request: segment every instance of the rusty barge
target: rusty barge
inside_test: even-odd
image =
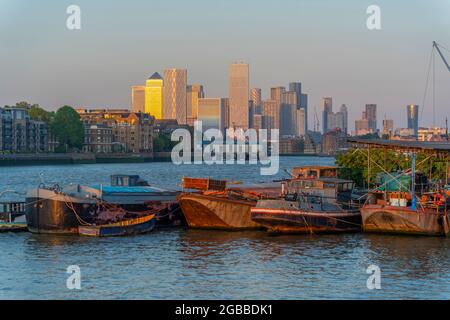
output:
[[[254,185],[244,185],[228,187],[226,181],[207,179],[187,178],[183,178],[183,189],[197,190],[197,192],[185,192],[178,196],[179,203],[188,225],[191,228],[230,230],[241,230],[262,229],[261,225],[251,219],[250,209],[255,206],[258,200],[264,198],[274,198],[279,196],[281,191],[281,185],[279,182]]]
[[[359,205],[352,202],[353,181],[334,178],[323,177],[314,179],[308,178],[300,178],[285,182],[283,187],[284,199],[268,200],[260,200],[255,207],[251,209],[252,219],[256,222],[266,227],[270,233],[330,233],[357,232],[361,231],[361,216],[359,210]]]
[[[371,190],[365,204],[361,209],[363,232],[436,236],[450,236],[450,196],[443,186],[449,183],[449,169],[448,165],[450,152],[450,143],[442,143],[405,141],[349,139],[349,141],[357,147],[362,146],[367,149],[369,186]],[[411,168],[396,174],[390,173],[382,168],[387,178],[380,183],[373,183],[370,179],[371,166],[375,165],[381,167],[370,155],[370,149],[380,148],[410,155]],[[419,172],[416,167],[430,160],[435,161],[442,161],[447,163],[445,177],[445,182],[432,183],[431,181],[418,179]],[[425,158],[416,164],[416,156],[418,152],[425,154]],[[406,176],[406,184],[401,178]]]

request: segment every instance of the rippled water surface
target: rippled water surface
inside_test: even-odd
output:
[[[0,299],[241,299],[450,299],[450,239],[358,234],[318,236],[270,236],[262,232],[232,232],[181,230],[158,230],[146,235],[132,237],[96,239],[70,236],[55,236],[24,234],[0,234]],[[23,192],[40,184],[40,173],[46,183],[80,183],[84,184],[107,183],[109,174],[115,173],[138,174],[155,185],[167,188],[177,188],[182,176],[206,176],[252,182],[269,181],[275,177],[261,177],[257,166],[175,166],[170,163],[147,163],[143,164],[125,164],[23,167],[0,167],[0,190],[12,189]],[[77,264],[81,268],[82,288],[79,292],[66,289],[66,267]],[[333,164],[333,158],[281,158],[281,168],[289,169],[294,166],[309,164]],[[366,284],[368,276],[365,269],[373,263],[381,268],[381,290],[368,290]],[[284,176],[282,170],[276,178]]]

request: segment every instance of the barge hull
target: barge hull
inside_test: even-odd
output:
[[[253,201],[235,200],[222,197],[209,196],[198,194],[182,194],[178,199],[189,228],[208,229],[231,230],[256,229],[262,229],[261,225],[253,221],[252,222],[250,209],[257,204]]]
[[[251,210],[253,220],[267,228],[269,232],[276,233],[297,233],[301,234],[312,233],[334,233],[357,232],[361,232],[361,217],[358,212],[350,213],[315,212],[302,212],[289,210],[275,209],[254,208]]]
[[[365,232],[418,235],[439,236],[449,235],[449,231],[450,227],[449,222],[449,214],[443,215],[433,210],[429,209],[413,211],[409,208],[403,207],[382,206],[370,205],[362,208],[361,211],[363,223],[363,228]]]

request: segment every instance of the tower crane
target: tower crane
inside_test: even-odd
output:
[[[423,113],[423,111],[425,107],[425,103],[427,95],[429,79],[430,77],[430,71],[432,70],[433,74],[432,75],[432,89],[433,89],[432,93],[433,115],[433,126],[435,127],[436,126],[435,121],[436,116],[435,115],[435,93],[436,89],[435,84],[435,51],[437,52],[444,63],[449,72],[450,72],[450,66],[441,50],[442,49],[444,49],[450,52],[448,49],[439,44],[435,41],[433,41],[432,46],[429,64],[428,70],[428,74],[425,89],[423,100],[423,106],[421,116]]]
[[[448,62],[446,60],[440,49],[440,45],[435,41],[433,41],[433,48],[435,48],[439,54],[446,66],[450,73],[450,66]]]

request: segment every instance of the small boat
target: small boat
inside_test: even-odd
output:
[[[260,229],[263,227],[251,219],[250,209],[255,206],[259,199],[279,197],[281,190],[280,183],[267,183],[255,185],[243,185],[228,187],[226,181],[207,179],[187,178],[183,178],[182,185],[184,189],[198,190],[201,192],[186,192],[178,196],[179,203],[187,222],[189,228],[232,230],[239,230]]]
[[[78,231],[79,235],[85,236],[98,237],[110,237],[125,236],[141,234],[147,233],[153,230],[155,226],[155,215],[149,215],[137,218],[129,219],[114,223],[101,225],[87,225],[78,227]]]
[[[0,233],[7,233],[11,232],[12,233],[27,232],[28,230],[27,225],[23,223],[17,223],[11,222],[13,223],[5,222],[0,222]]]
[[[357,232],[361,231],[361,216],[359,210],[358,204],[352,203],[352,198],[353,182],[349,180],[345,180],[336,178],[320,178],[316,179],[304,178],[296,179],[283,183],[284,199],[266,200],[259,200],[255,208],[251,208],[251,214],[253,221],[267,228],[269,232],[276,233],[330,233]]]

